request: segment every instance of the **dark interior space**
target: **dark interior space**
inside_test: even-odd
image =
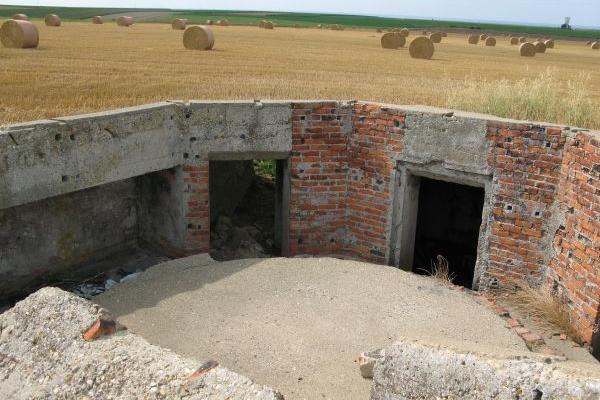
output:
[[[422,274],[430,274],[439,254],[445,257],[448,262],[450,272],[454,277],[453,283],[471,288],[477,255],[477,249],[484,199],[484,189],[421,177],[420,181],[419,198],[413,267],[414,272]]]
[[[247,258],[260,258],[281,255],[280,227],[281,211],[281,179],[279,172],[283,161],[273,160],[243,160],[241,161],[211,161],[209,170],[211,219],[211,238],[210,253],[213,258],[220,261]]]

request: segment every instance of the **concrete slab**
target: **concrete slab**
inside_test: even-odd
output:
[[[287,399],[368,399],[371,382],[360,377],[357,359],[362,351],[388,346],[401,337],[432,340],[451,340],[483,347],[502,348],[512,352],[527,352],[522,340],[505,327],[503,320],[476,302],[466,293],[450,289],[427,277],[415,275],[390,267],[330,258],[254,259],[216,263],[206,256],[194,256],[157,265],[149,269],[135,281],[119,285],[109,292],[94,299],[113,314],[131,330],[139,334],[152,343],[171,349],[179,354],[200,360],[215,359],[225,366],[248,376],[257,382],[279,389]]]

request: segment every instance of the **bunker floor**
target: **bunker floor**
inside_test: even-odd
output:
[[[511,352],[527,352],[523,340],[506,328],[502,319],[474,300],[469,294],[443,286],[431,278],[413,274],[390,267],[330,258],[292,258],[252,259],[216,262],[205,254],[162,263],[147,270],[135,280],[117,286],[93,300],[108,310],[131,330],[151,342],[202,362],[212,359],[224,366],[280,391],[288,399],[368,399],[371,381],[361,377],[356,360],[361,352],[374,350],[390,344],[400,337],[416,338],[440,341],[464,341],[475,346],[501,348]]]

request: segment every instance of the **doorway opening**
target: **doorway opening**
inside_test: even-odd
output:
[[[419,178],[418,208],[414,246],[414,252],[412,268],[413,272],[424,274],[430,274],[434,263],[438,260],[438,255],[442,256],[447,260],[450,273],[454,278],[453,283],[467,287],[472,287],[476,262],[480,228],[481,224],[485,193],[483,188],[464,185],[422,177]]]
[[[248,258],[261,258],[285,255],[284,227],[287,222],[286,168],[287,160],[243,160],[209,161],[209,176],[211,231],[210,253],[213,258],[220,261]]]

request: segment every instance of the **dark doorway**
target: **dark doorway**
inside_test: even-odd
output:
[[[258,258],[282,255],[282,220],[284,216],[283,189],[285,160],[236,160],[234,161],[210,161],[209,172],[211,227],[211,238],[210,253],[212,257],[220,261],[247,258]]]
[[[415,273],[428,274],[432,272],[432,263],[436,262],[438,254],[445,257],[448,262],[450,272],[454,277],[453,283],[470,288],[472,286],[477,255],[477,250],[484,200],[484,189],[420,177],[417,223],[415,241],[413,264],[412,268]]]

